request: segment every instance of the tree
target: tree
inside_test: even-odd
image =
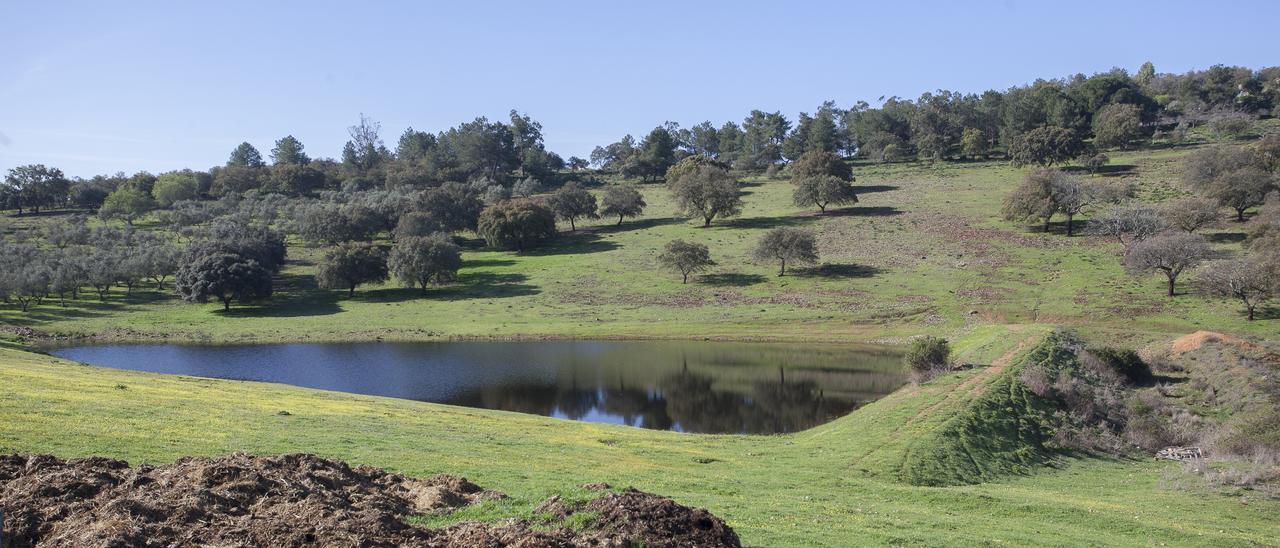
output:
[[[807,152],[800,156],[789,168],[793,183],[805,178],[832,176],[847,182],[854,181],[850,165],[837,155],[831,152],[818,150]]]
[[[448,234],[439,232],[428,236],[416,236],[397,240],[391,249],[390,266],[397,279],[411,287],[420,286],[425,294],[428,285],[447,283],[455,280],[462,262],[459,248]]]
[[[1209,227],[1216,223],[1219,215],[1217,203],[1210,199],[1194,197],[1186,197],[1165,204],[1161,209],[1162,214],[1170,226],[1192,233],[1201,228]]]
[[[554,192],[547,198],[547,204],[556,216],[571,222],[571,231],[576,231],[576,220],[580,218],[595,219],[600,217],[597,211],[597,201],[594,195],[584,189],[576,182],[570,182]]]
[[[762,261],[776,261],[780,263],[779,276],[784,276],[787,262],[810,264],[815,263],[818,259],[814,233],[808,230],[786,227],[781,227],[770,230],[761,238],[753,252],[753,258]]]
[[[1246,166],[1220,175],[1214,179],[1207,188],[1207,192],[1210,197],[1216,199],[1219,204],[1234,209],[1237,214],[1237,222],[1245,222],[1244,212],[1250,208],[1264,203],[1266,194],[1270,191],[1274,182],[1273,178],[1260,168],[1253,166]]]
[[[1044,231],[1048,232],[1051,218],[1058,210],[1054,190],[1055,180],[1067,177],[1060,170],[1038,169],[1026,174],[1018,187],[1005,198],[1002,208],[1002,215],[1006,220],[1020,222],[1030,222],[1043,221]]]
[[[342,206],[335,204],[318,204],[297,209],[294,221],[294,229],[303,239],[312,242],[320,242],[332,245],[344,242],[371,239],[372,235],[378,231],[378,218],[367,209],[353,204]]]
[[[349,127],[348,132],[351,138],[344,145],[342,156],[343,165],[357,175],[364,175],[380,165],[390,154],[380,138],[380,123],[361,113],[357,124]]]
[[[1248,321],[1255,321],[1255,309],[1280,293],[1280,262],[1274,254],[1269,256],[1252,256],[1247,258],[1216,261],[1209,263],[1198,271],[1195,286],[1203,294],[1208,296],[1238,299],[1245,307]]]
[[[219,196],[237,195],[263,187],[266,171],[261,168],[248,166],[232,165],[214,171],[212,184],[210,190],[211,194]]]
[[[186,302],[206,303],[211,297],[218,299],[223,305],[225,310],[229,310],[231,301],[245,302],[249,300],[269,297],[272,292],[271,273],[256,261],[233,253],[215,251],[207,253],[186,254],[176,276],[175,284],[177,292]]]
[[[87,268],[85,274],[87,283],[94,288],[100,300],[105,300],[105,296],[120,278],[120,267],[121,257],[114,250],[101,248],[91,254],[86,262]]]
[[[1142,64],[1134,78],[1135,83],[1144,88],[1148,87],[1156,77],[1156,74],[1154,66],[1150,60]]]
[[[664,250],[658,255],[658,261],[662,266],[680,273],[682,277],[682,283],[686,283],[689,275],[698,272],[703,271],[717,264],[710,258],[708,247],[702,244],[689,242],[677,239],[669,242],[664,246]]]
[[[121,188],[108,195],[98,214],[104,219],[113,219],[117,218],[125,220],[128,225],[132,226],[133,221],[155,208],[156,204],[149,194],[141,190],[129,188]]]
[[[270,273],[278,272],[283,266],[287,253],[284,235],[263,225],[228,219],[216,221],[205,230],[202,238],[189,246],[184,254],[183,264],[188,263],[193,256],[214,254],[218,252],[234,254],[256,262]]]
[[[328,181],[324,172],[309,165],[301,165],[293,163],[281,162],[271,167],[266,190],[292,196],[301,196],[310,194],[325,187]]]
[[[21,216],[25,207],[38,214],[41,207],[51,207],[64,202],[67,198],[70,187],[70,183],[59,169],[47,167],[41,164],[30,164],[10,169],[4,181],[4,186],[0,188],[0,192]]]
[[[1118,147],[1123,150],[1128,144],[1141,136],[1142,132],[1141,114],[1137,105],[1129,104],[1112,104],[1105,107],[1095,115],[1093,120],[1094,144],[1101,148]]]
[[[713,165],[697,166],[673,180],[668,180],[667,186],[677,207],[677,213],[689,216],[698,215],[704,219],[704,227],[710,226],[713,219],[717,217],[730,217],[739,214],[743,205],[737,181],[729,174],[728,170]]]
[[[795,188],[793,192],[793,201],[797,206],[804,207],[815,205],[824,213],[827,206],[831,204],[840,205],[859,202],[856,194],[851,184],[845,180],[829,175],[821,176],[807,176],[793,181]]]
[[[168,276],[176,272],[182,254],[177,247],[160,242],[150,242],[139,250],[140,261],[139,265],[140,269],[139,273],[155,282],[158,290],[164,290],[164,283]]]
[[[195,199],[199,192],[199,184],[193,173],[175,172],[164,173],[158,177],[152,188],[151,193],[160,207],[168,208],[175,202]]]
[[[965,128],[962,134],[960,141],[962,152],[966,157],[973,159],[985,159],[990,151],[990,141],[981,129],[975,128]]]
[[[1100,203],[1114,203],[1120,199],[1128,196],[1130,192],[1127,186],[1081,180],[1075,177],[1064,176],[1054,178],[1051,184],[1052,200],[1056,207],[1056,211],[1067,216],[1067,237],[1073,236],[1073,223],[1074,217],[1093,205]]]
[[[515,183],[512,188],[512,195],[516,197],[527,198],[539,193],[542,191],[542,184],[535,178],[531,177],[527,177]]]
[[[640,176],[646,180],[655,179],[663,175],[675,162],[675,156],[676,146],[674,138],[666,128],[660,126],[653,129],[640,144],[637,152],[633,157],[629,166],[623,167],[628,174]]]
[[[555,223],[555,214],[551,209],[539,202],[531,199],[512,199],[488,207],[481,213],[478,223],[477,231],[489,246],[503,248],[512,248],[521,251],[552,239],[557,235]]]
[[[290,134],[276,141],[275,145],[271,152],[272,160],[274,165],[288,164],[301,166],[310,162],[308,155],[303,151],[304,145],[297,139]]]
[[[1147,239],[1168,229],[1168,223],[1163,217],[1160,209],[1150,204],[1136,202],[1114,206],[1093,218],[1089,224],[1090,232],[1100,235],[1114,237],[1127,251],[1133,244]]]
[[[1079,156],[1085,148],[1077,134],[1072,130],[1055,126],[1045,126],[1027,132],[1013,142],[1009,148],[1010,157],[1015,166],[1031,165],[1050,166],[1068,161]]]
[[[625,184],[611,185],[606,189],[601,201],[602,207],[600,212],[602,216],[612,217],[616,215],[618,219],[618,225],[622,224],[626,217],[639,217],[647,205],[641,193],[633,185]]]
[[[457,183],[447,183],[439,187],[428,190],[414,199],[412,207],[414,211],[426,213],[438,222],[441,230],[448,232],[454,232],[464,230],[476,230],[478,221],[485,205],[476,192],[467,186]]]
[[[243,142],[231,152],[226,166],[231,167],[242,167],[255,168],[264,167],[265,163],[259,151],[248,142]]]
[[[1256,161],[1259,166],[1268,172],[1274,174],[1280,171],[1280,133],[1269,133],[1260,140],[1257,144],[1254,152]]]
[[[316,278],[320,287],[326,289],[348,289],[349,296],[354,296],[355,289],[360,284],[385,282],[388,277],[388,266],[387,257],[383,250],[369,243],[344,242],[326,251],[317,269]]]
[[[589,163],[588,160],[575,156],[570,156],[566,163],[566,166],[573,171],[579,171],[587,168]]]
[[[1167,294],[1171,297],[1175,295],[1175,283],[1181,273],[1194,267],[1211,256],[1211,249],[1207,241],[1201,236],[1184,232],[1166,232],[1134,244],[1125,256],[1124,263],[1127,270],[1135,276],[1152,272],[1162,272],[1167,278]]]

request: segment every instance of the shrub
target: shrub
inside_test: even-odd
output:
[[[920,382],[926,381],[949,367],[951,349],[947,340],[931,336],[914,339],[904,357],[904,362],[909,368],[914,376],[921,376]]]
[[[1098,360],[1134,385],[1148,385],[1155,379],[1151,367],[1134,351],[1130,349],[1120,349],[1108,347],[1091,348],[1087,355]]]

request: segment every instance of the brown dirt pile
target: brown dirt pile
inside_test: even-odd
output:
[[[581,509],[598,515],[586,530],[538,526],[516,518],[499,524],[465,523],[434,530],[407,525],[401,518],[415,514],[446,513],[464,506],[505,496],[455,476],[443,475],[418,480],[370,467],[353,468],[344,463],[303,454],[262,457],[237,454],[220,458],[184,458],[171,465],[129,467],[126,462],[98,457],[64,460],[49,456],[0,456],[0,507],[4,512],[4,546],[162,546],[185,545],[248,546],[624,546],[639,543],[654,546],[739,546],[737,536],[720,520],[704,510],[684,507],[666,498],[637,491],[604,494]]]
[[[1170,345],[1170,349],[1173,353],[1178,355],[1199,349],[1206,344],[1215,343],[1226,346],[1230,346],[1246,352],[1260,353],[1273,361],[1280,358],[1261,346],[1243,339],[1220,333],[1201,330],[1175,339]]]

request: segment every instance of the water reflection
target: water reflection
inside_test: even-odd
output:
[[[514,342],[306,344],[240,346],[120,345],[56,349],[53,354],[96,365],[168,373],[277,382],[308,387],[401,398],[656,429],[706,433],[783,433],[806,429],[847,413],[899,387],[904,382],[896,352],[880,347],[672,341],[542,341]]]

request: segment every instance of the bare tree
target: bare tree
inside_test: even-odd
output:
[[[1280,263],[1274,253],[1267,256],[1258,256],[1241,259],[1234,259],[1211,262],[1198,271],[1194,285],[1200,293],[1210,296],[1232,298],[1241,301],[1245,307],[1248,321],[1255,321],[1255,310],[1264,302],[1276,296],[1280,289]]]
[[[1159,209],[1149,204],[1135,202],[1114,206],[1091,220],[1090,231],[1095,234],[1113,237],[1127,250],[1133,245],[1168,229],[1168,222],[1162,217]]]
[[[1202,236],[1181,232],[1165,232],[1132,245],[1125,257],[1124,263],[1127,270],[1134,275],[1141,275],[1153,272],[1161,272],[1166,276],[1168,284],[1167,289],[1168,296],[1174,296],[1176,280],[1182,272],[1192,268],[1211,256],[1212,251],[1207,241]]]

